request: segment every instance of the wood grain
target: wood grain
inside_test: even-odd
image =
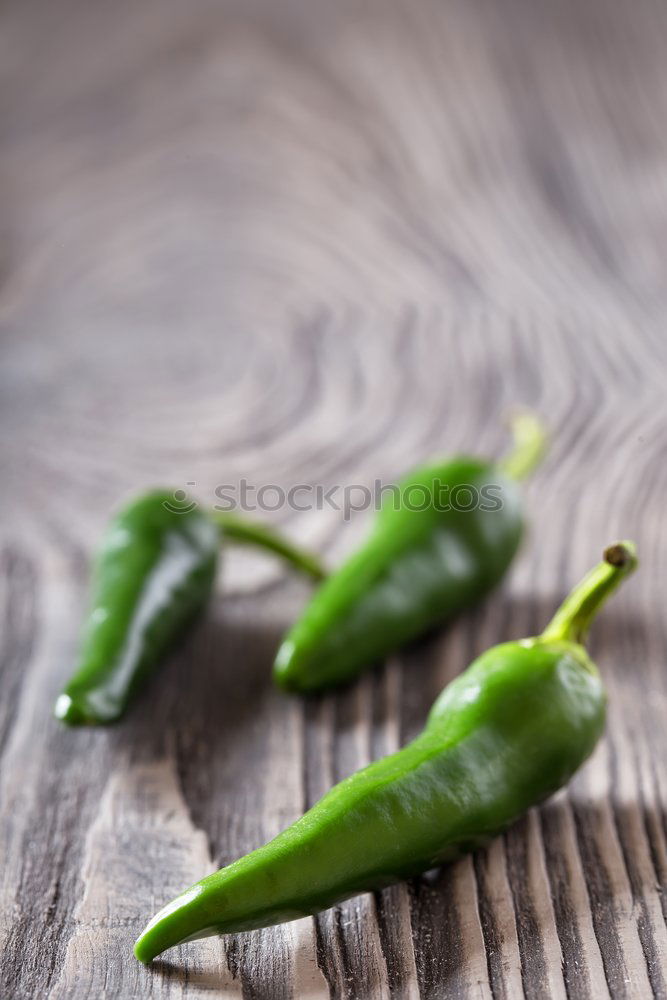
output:
[[[3,998],[242,996],[248,998],[667,998],[667,629],[667,531],[663,502],[667,485],[667,60],[667,10],[650,0],[444,0],[148,1],[8,0],[1,13],[0,293],[3,453],[0,529],[0,936]],[[368,484],[392,479],[426,456],[463,449],[498,455],[504,446],[503,415],[518,403],[540,410],[553,431],[550,457],[525,491],[533,529],[507,583],[481,607],[412,647],[344,693],[303,702],[273,691],[268,671],[280,634],[304,603],[309,589],[265,559],[230,553],[210,615],[174,655],[122,724],[105,732],[66,732],[50,718],[51,704],[73,665],[91,552],[113,505],[148,484],[174,484],[212,503],[218,485]],[[339,778],[418,733],[436,693],[488,644],[537,631],[565,591],[617,536],[638,540],[642,569],[595,626],[591,646],[611,691],[607,738],[571,786],[472,859],[379,894],[355,899],[312,920],[178,948],[148,971],[131,958],[131,942],[150,914],[181,887],[276,834]],[[336,563],[366,531],[368,516],[325,510],[274,513],[274,522]]]

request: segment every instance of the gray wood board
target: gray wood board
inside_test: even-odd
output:
[[[666,489],[667,10],[648,1],[410,0],[239,2],[9,0],[2,11],[0,320],[5,344],[2,383],[0,802],[2,997],[216,997],[577,998],[667,996],[665,904],[667,778]],[[460,450],[499,455],[507,444],[502,417],[518,403],[540,411],[552,430],[550,457],[525,489],[531,530],[507,583],[476,610],[406,650],[345,692],[305,702],[274,691],[269,670],[279,637],[306,601],[309,588],[266,558],[230,553],[210,612],[165,666],[121,725],[104,731],[66,731],[51,718],[51,705],[72,668],[86,597],[88,562],[111,509],[132,491],[165,482],[213,503],[216,486],[387,483],[425,457]],[[637,539],[642,568],[595,625],[590,644],[611,692],[606,739],[569,788],[474,857],[409,884],[355,899],[312,920],[175,949],[148,971],[132,959],[132,941],[155,909],[190,882],[277,834],[335,781],[416,734],[440,688],[490,643],[539,631],[564,593],[617,536]],[[282,510],[265,516],[336,564],[364,536],[368,513]]]

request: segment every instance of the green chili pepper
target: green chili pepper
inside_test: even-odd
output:
[[[320,587],[281,644],[273,667],[276,682],[288,690],[308,691],[345,682],[398,647],[476,601],[500,581],[518,549],[523,527],[520,497],[516,482],[528,474],[543,454],[545,436],[541,424],[531,414],[521,414],[513,423],[516,441],[514,452],[499,464],[463,456],[418,469],[402,481],[383,504],[368,541]]]
[[[236,517],[205,512],[182,499],[176,506],[173,493],[157,490],[134,499],[111,523],[93,573],[92,608],[84,630],[78,668],[55,704],[55,716],[70,725],[111,723],[121,717],[136,691],[181,634],[204,607],[213,589],[221,538],[251,544],[277,553],[301,570],[318,579],[324,574],[320,565],[310,556],[269,530]]]
[[[527,810],[559,789],[591,754],[604,728],[606,696],[598,671],[582,644],[590,623],[606,598],[636,566],[635,546],[625,541],[607,549],[604,560],[570,594],[541,636],[494,646],[444,689],[433,706],[423,732],[403,750],[374,763],[338,784],[298,821],[265,846],[200,881],[163,908],[148,925],[134,947],[136,957],[145,963],[177,943],[213,934],[244,931],[313,914],[344,899],[420,873],[485,844]]]

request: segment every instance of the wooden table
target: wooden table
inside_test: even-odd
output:
[[[2,391],[2,690],[0,712],[3,998],[147,997],[576,998],[667,996],[667,837],[666,430],[667,406],[667,10],[651,0],[384,0],[192,0],[10,1],[2,11],[1,318],[5,339]],[[517,403],[538,409],[551,426],[550,458],[526,489],[532,531],[506,585],[481,606],[336,696],[304,702],[273,690],[269,670],[279,636],[306,601],[309,587],[264,558],[230,553],[211,612],[156,678],[122,724],[105,731],[66,731],[51,718],[51,705],[73,666],[91,553],[114,504],[148,484],[167,483],[213,503],[216,486],[387,483],[425,456],[462,449],[498,455],[507,444],[502,416]],[[538,631],[566,590],[617,536],[637,539],[643,567],[594,628],[591,646],[610,689],[607,738],[567,791],[526,817],[486,851],[443,871],[294,924],[180,948],[147,971],[130,956],[133,938],[158,906],[198,877],[275,835],[336,780],[417,733],[438,690],[488,644]],[[370,514],[323,509],[297,513],[284,508],[264,515],[336,564],[366,531]]]

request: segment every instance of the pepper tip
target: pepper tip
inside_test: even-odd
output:
[[[294,644],[290,639],[285,639],[280,646],[276,655],[273,667],[273,677],[276,684],[283,690],[287,692],[292,692],[298,689],[298,684],[295,683],[294,658]]]
[[[78,704],[66,693],[62,693],[57,699],[54,706],[54,716],[60,721],[70,726],[80,726],[88,724],[90,720],[86,714]]]
[[[154,955],[149,951],[145,949],[144,944],[145,940],[144,935],[141,935],[134,944],[133,953],[136,959],[144,965],[148,965],[153,961]]]

